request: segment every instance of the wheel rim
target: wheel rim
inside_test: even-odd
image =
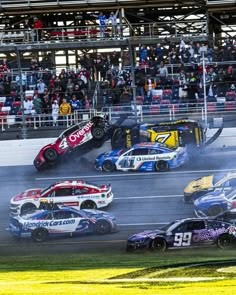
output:
[[[157,163],[156,166],[156,170],[163,171],[168,169],[168,167],[166,163],[166,162],[161,161]]]
[[[109,224],[107,222],[103,221],[104,222],[99,222],[96,227],[96,232],[100,234],[104,234],[109,232]]]
[[[93,135],[95,138],[100,139],[104,136],[104,130],[101,128],[97,128],[99,127],[95,128],[94,127]]]
[[[45,157],[50,161],[54,161],[56,158],[56,154],[55,150],[51,149],[49,149],[45,151]]]
[[[154,240],[152,244],[152,248],[155,250],[160,251],[164,251],[165,249],[165,244],[163,240],[156,239],[158,240]]]
[[[34,234],[34,240],[38,242],[42,242],[42,241],[46,240],[47,236],[47,234],[46,230],[37,230]]]
[[[114,165],[111,161],[107,161],[105,162],[104,162],[103,166],[103,170],[107,172],[112,172],[114,169]]]
[[[222,249],[227,247],[231,244],[230,239],[228,236],[224,236],[219,238],[219,242],[218,243],[220,248],[222,248]]]

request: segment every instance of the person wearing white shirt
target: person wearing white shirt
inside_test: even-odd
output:
[[[53,122],[53,126],[57,126],[58,124],[59,108],[58,101],[56,100],[54,100],[52,106],[52,114]]]
[[[117,19],[117,12],[115,15],[114,12],[111,12],[108,21],[112,26],[112,37],[117,37],[118,35]]]

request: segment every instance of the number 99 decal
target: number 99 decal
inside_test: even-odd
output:
[[[174,237],[174,243],[173,245],[177,247],[186,246],[190,246],[191,244],[192,233],[190,232],[186,232],[184,233],[176,233]]]

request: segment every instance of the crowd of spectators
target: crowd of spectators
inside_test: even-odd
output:
[[[80,56],[78,62],[80,66],[78,70],[64,69],[56,73],[53,63],[47,68],[34,57],[30,60],[30,67],[28,71],[22,73],[21,77],[17,75],[12,77],[9,64],[5,58],[0,65],[0,96],[11,95],[15,90],[16,100],[21,100],[21,88],[23,92],[32,91],[32,97],[25,96],[24,103],[24,113],[29,114],[44,115],[53,118],[53,123],[57,126],[57,119],[80,110],[88,110],[91,106],[91,96],[89,91],[93,81],[100,81],[100,103],[103,108],[115,105],[131,105],[135,96],[141,98],[141,103],[148,104],[161,103],[164,99],[170,103],[195,103],[201,100],[203,96],[203,56],[202,52],[204,48],[205,68],[205,79],[207,94],[207,101],[217,101],[217,97],[226,97],[228,92],[234,93],[229,99],[236,100],[235,88],[236,80],[236,40],[226,40],[223,45],[211,47],[206,44],[196,43],[182,39],[179,44],[173,44],[167,40],[157,44],[148,46],[140,44],[134,53],[135,59],[134,77],[136,81],[132,81],[133,73],[128,49],[121,52],[115,51],[108,53],[87,53]]]

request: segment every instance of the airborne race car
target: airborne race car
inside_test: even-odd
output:
[[[56,163],[61,157],[70,154],[72,151],[80,149],[80,151],[84,151],[89,150],[94,147],[100,147],[109,137],[109,133],[112,128],[107,119],[102,117],[96,116],[88,121],[84,121],[72,126],[67,129],[59,136],[55,142],[47,145],[42,148],[37,155],[34,160],[34,165],[37,170],[41,170]]]

